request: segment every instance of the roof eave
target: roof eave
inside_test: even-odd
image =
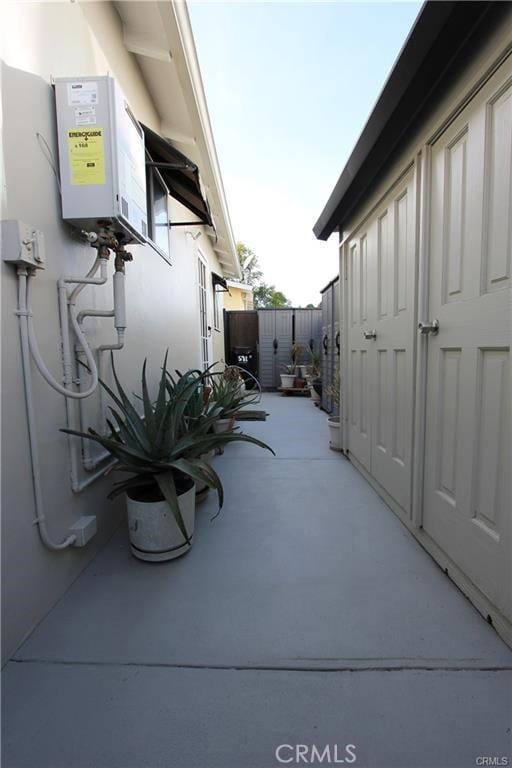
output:
[[[426,2],[422,8],[401,51],[345,167],[313,229],[314,234],[318,239],[327,240],[332,233],[342,225],[384,165],[412,125],[414,118],[426,103],[443,76],[453,63],[468,37],[482,18],[497,2]],[[448,29],[452,30],[452,45],[436,46],[441,34]],[[386,141],[381,141],[384,131],[393,124],[394,119],[396,124]],[[418,78],[421,82],[421,89],[417,83]],[[398,112],[403,113],[398,121]],[[363,180],[363,171],[368,178]]]
[[[184,145],[187,155],[192,154],[197,163],[208,202],[213,224],[212,248],[217,257],[224,275],[239,278],[241,273],[221,175],[191,26],[186,5],[182,0],[173,0],[166,2],[120,0],[115,6],[122,21],[125,46],[134,56],[141,67],[146,84],[161,124],[155,128],[178,149]],[[186,106],[188,126],[169,124],[163,107],[156,96],[163,83],[167,85],[171,94],[173,88],[177,88]],[[143,63],[153,61],[159,64],[158,69],[143,67]]]

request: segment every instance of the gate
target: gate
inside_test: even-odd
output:
[[[225,311],[224,321],[225,337],[225,356],[227,365],[236,365],[247,370],[255,377],[259,379],[258,334],[258,313],[254,311]],[[251,386],[248,380],[247,385]]]
[[[225,343],[227,363],[245,367],[259,379],[262,389],[277,389],[280,385],[280,375],[283,371],[283,365],[292,363],[292,347],[296,343],[306,348],[319,350],[321,346],[321,322],[322,314],[320,309],[262,309],[251,311],[225,311]],[[305,359],[300,362],[309,362]]]

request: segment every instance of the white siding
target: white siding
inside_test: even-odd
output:
[[[54,175],[35,134],[42,133],[56,157],[53,96],[50,77],[111,73],[118,81],[137,118],[158,132],[159,120],[136,61],[124,48],[121,21],[111,3],[69,3],[11,4],[2,19],[4,64],[2,68],[3,120],[3,156],[6,186],[2,190],[2,218],[19,219],[42,230],[46,238],[47,266],[34,280],[33,303],[38,337],[43,356],[55,376],[61,376],[56,279],[65,274],[82,275],[90,268],[96,252],[72,239],[59,217],[60,203]],[[70,487],[67,439],[58,429],[66,425],[64,400],[34,373],[44,496],[50,533],[59,539],[81,514],[97,514],[99,533],[87,548],[54,553],[43,548],[35,526],[21,369],[15,273],[11,267],[2,263],[3,433],[3,569],[4,653],[6,658],[55,602],[119,524],[122,502],[110,503],[105,497],[112,480],[96,482],[81,494],[74,495]],[[138,390],[142,361],[147,356],[149,368],[155,376],[167,348],[171,367],[183,369],[200,363],[196,243],[183,227],[171,230],[171,267],[152,247],[131,247],[134,259],[126,267],[126,279],[128,323],[125,349],[115,354],[118,370],[128,390]],[[85,324],[93,347],[115,340],[112,321],[88,319]],[[112,307],[111,279],[105,287],[83,290],[79,306]],[[208,263],[207,285],[211,285],[211,271],[222,272],[205,232],[198,241]],[[95,393],[84,406],[84,422],[93,424],[98,417],[98,399]],[[213,358],[223,357],[223,332],[214,334]],[[171,216],[181,220],[191,214],[175,202],[171,202]]]

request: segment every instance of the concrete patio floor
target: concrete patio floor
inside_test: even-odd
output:
[[[242,423],[243,429],[268,441],[277,451],[276,459],[249,445],[230,445],[214,465],[224,479],[227,503],[219,519],[209,522],[217,507],[213,495],[198,509],[195,542],[190,554],[172,563],[149,565],[130,557],[125,528],[120,529],[23,645],[3,672],[3,768],[266,768],[307,763],[304,757],[296,763],[292,749],[281,750],[282,764],[274,755],[279,744],[316,746],[320,751],[338,744],[338,763],[347,744],[355,745],[356,765],[383,768],[461,768],[476,765],[477,756],[511,756],[512,654],[347,460],[329,450],[326,417],[307,400],[268,394],[262,404],[271,415],[266,422]]]

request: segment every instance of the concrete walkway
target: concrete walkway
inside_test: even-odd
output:
[[[326,417],[307,400],[265,395],[264,406],[271,415],[266,422],[243,424],[245,429],[269,442],[278,451],[276,459],[251,446],[230,446],[214,463],[224,480],[227,502],[219,519],[209,521],[216,508],[213,496],[198,509],[196,544],[186,558],[159,566],[139,562],[130,556],[124,529],[119,531],[24,644],[3,672],[3,768],[273,768],[284,765],[327,764],[351,764],[384,768],[467,768],[482,756],[511,757],[512,654],[346,459],[328,449]]]

